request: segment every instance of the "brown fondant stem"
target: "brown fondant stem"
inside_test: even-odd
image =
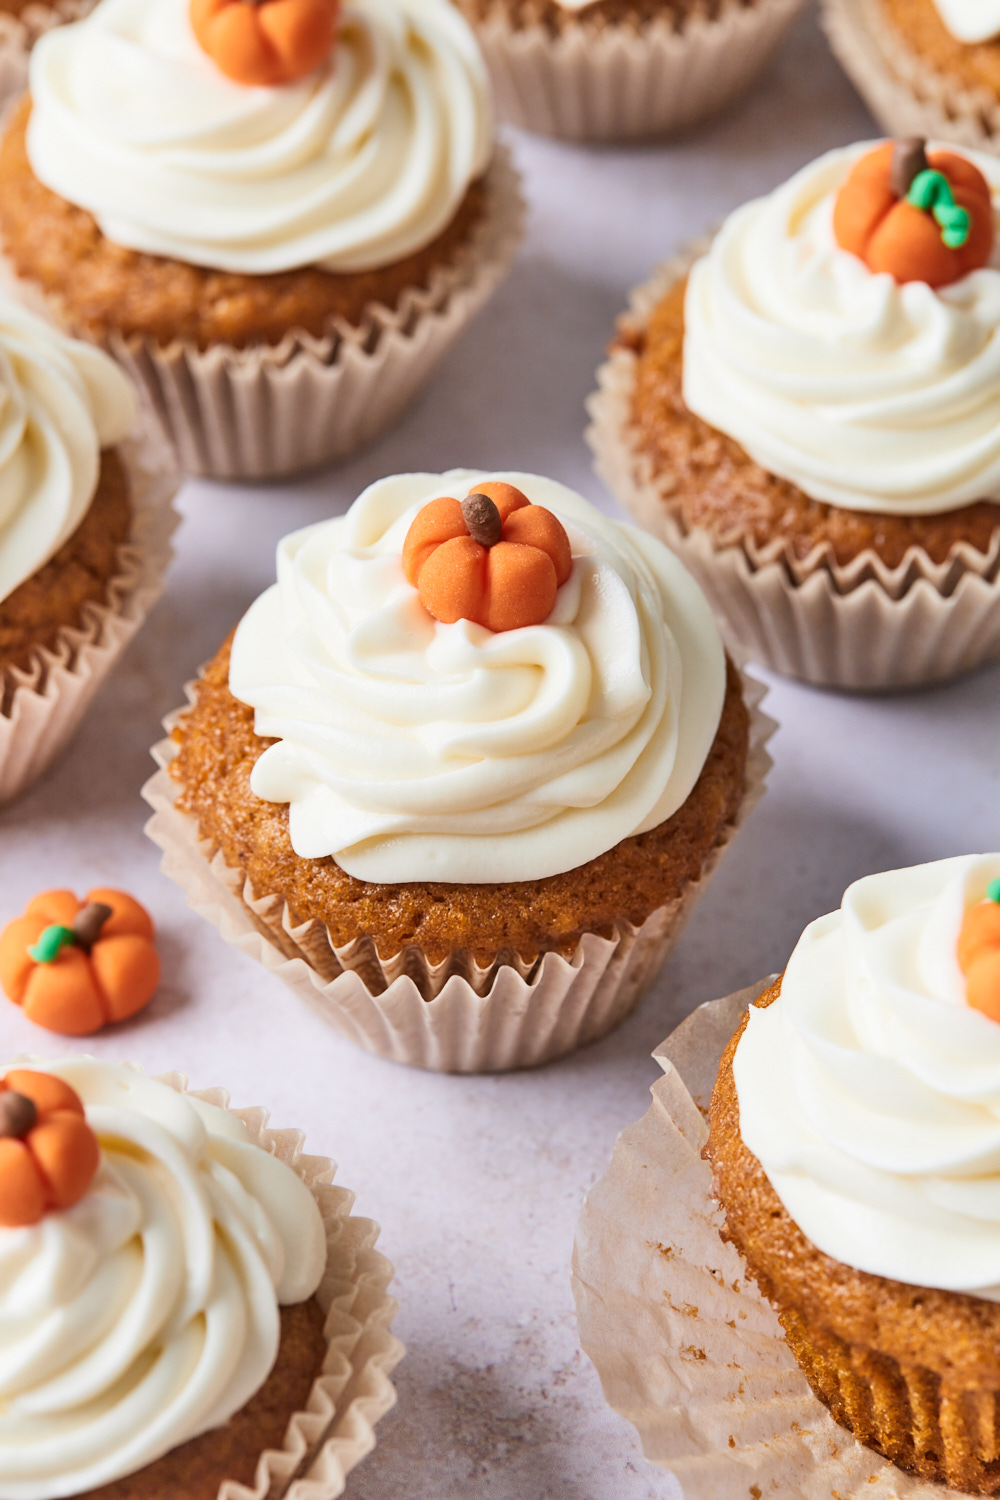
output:
[[[502,524],[499,512],[495,504],[487,495],[478,492],[471,494],[461,502],[462,515],[471,538],[484,547],[490,548],[500,541],[502,534]]]
[[[93,945],[98,939],[105,923],[112,914],[112,908],[104,903],[94,902],[85,905],[73,921],[72,928],[76,942],[85,952],[89,952]]]
[[[32,1099],[13,1090],[8,1090],[0,1095],[0,1139],[21,1139],[29,1133],[37,1121],[37,1108]]]
[[[929,165],[926,154],[924,139],[919,137],[909,137],[896,140],[893,147],[890,170],[890,187],[895,196],[900,199],[905,198],[915,178],[923,171],[928,169]]]

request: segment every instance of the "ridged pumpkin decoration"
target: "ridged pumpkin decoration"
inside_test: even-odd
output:
[[[154,943],[154,926],[146,910],[127,893],[100,887],[91,891],[82,903],[68,890],[51,890],[32,899],[23,916],[10,923],[0,936],[0,986],[34,1023],[64,1035],[87,1035],[109,1022],[124,1020],[148,1004],[159,982],[160,966]]]
[[[0,1227],[23,1227],[37,1223],[47,1211],[69,1208],[83,1198],[99,1165],[100,1151],[98,1140],[86,1121],[82,1102],[69,1084],[50,1074],[17,1068],[0,1079]]]
[[[994,216],[989,184],[972,162],[952,151],[925,152],[923,140],[912,138],[884,144],[857,161],[839,192],[834,206],[833,227],[838,246],[859,256],[873,272],[889,272],[899,284],[917,280],[936,288],[953,282],[988,263],[994,243]]]
[[[961,928],[957,953],[959,966],[966,980],[966,996],[968,1004],[996,1021],[1000,1021],[1000,878],[988,885],[986,899],[966,911]]]
[[[243,85],[280,86],[307,76],[329,59],[336,41],[338,0],[190,0],[190,20],[196,39],[224,74]]]
[[[462,501],[447,496],[427,503],[416,516],[403,543],[403,568],[408,581],[417,588],[421,603],[435,619],[448,624],[465,618],[497,633],[543,623],[553,611],[558,587],[568,579],[572,568],[571,548],[565,529],[553,513],[532,503],[519,488],[503,482],[486,480]]]

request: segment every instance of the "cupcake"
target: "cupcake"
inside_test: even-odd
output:
[[[116,354],[147,392],[189,470],[224,478],[275,476],[339,458],[383,428],[424,384],[434,363],[500,280],[520,235],[521,207],[512,167],[493,145],[489,88],[472,32],[446,0],[360,0],[335,19],[333,0],[297,0],[306,40],[286,57],[269,43],[271,6],[294,0],[206,0],[189,13],[188,0],[108,0],[83,21],[48,33],[31,55],[30,96],[16,109],[0,148],[0,226],[5,252],[19,275],[40,288],[64,325]],[[250,29],[246,57],[232,37],[243,20]],[[114,79],[114,88],[93,87],[93,79]],[[321,46],[307,44],[318,24]]]
[[[56,25],[82,18],[93,8],[95,0],[0,0],[0,111],[6,110],[27,88],[29,53],[37,40]]]
[[[665,134],[697,123],[735,99],[754,79],[800,8],[800,0],[725,0],[711,8],[695,0],[455,0],[476,31],[491,73],[501,117],[523,128],[572,140],[615,141]]]
[[[915,141],[831,151],[769,195],[731,214],[707,250],[670,261],[635,296],[600,375],[590,435],[600,472],[626,505],[681,555],[704,587],[731,640],[777,671],[824,686],[866,689],[911,686],[942,679],[1000,655],[1000,265],[994,240],[1000,168],[991,157],[929,149]]]
[[[711,1105],[708,1151],[729,1237],[781,1320],[789,1345],[816,1395],[857,1439],[915,1475],[973,1494],[996,1494],[997,1445],[995,1419],[1000,1390],[1000,1235],[997,1210],[997,1094],[1000,1058],[1000,855],[965,856],[860,880],[847,890],[840,909],[807,927],[783,975],[745,1015],[723,1058]]]
[[[9,1500],[51,1500],[80,1493],[115,1500],[158,1494],[209,1500],[230,1490],[260,1497],[281,1491],[300,1473],[316,1481],[310,1492],[330,1499],[341,1493],[344,1467],[372,1445],[371,1421],[385,1409],[384,1399],[361,1409],[397,1358],[384,1291],[391,1269],[381,1262],[382,1307],[365,1328],[344,1313],[358,1268],[352,1263],[349,1197],[331,1188],[332,1164],[300,1154],[301,1136],[267,1132],[262,1111],[230,1112],[224,1094],[189,1095],[179,1080],[151,1080],[132,1067],[78,1058],[7,1066],[0,1077],[0,1247],[7,1307],[0,1429],[0,1492]],[[358,1385],[348,1403],[360,1428],[354,1439],[325,1440],[350,1360]]]
[[[546,1061],[606,1032],[633,1009],[763,780],[765,728],[724,650],[705,600],[681,564],[662,546],[607,519],[567,487],[534,475],[457,471],[387,477],[366,489],[345,516],[290,535],[278,547],[277,582],[253,605],[205,672],[157,756],[168,766],[145,790],[157,813],[148,830],[167,852],[164,868],[184,885],[195,908],[295,987],[338,1028],[374,1051],[426,1067],[480,1072]]]
[[[0,415],[0,801],[16,795],[41,774],[65,745],[91,698],[157,598],[170,555],[169,537],[178,518],[169,503],[180,482],[169,453],[147,418],[141,420],[133,388],[118,366],[102,352],[72,339],[12,301],[0,300],[0,376],[5,397]]]

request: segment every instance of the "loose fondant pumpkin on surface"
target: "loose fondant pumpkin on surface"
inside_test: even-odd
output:
[[[96,1031],[108,1022],[124,1020],[148,1004],[159,982],[160,969],[153,923],[145,909],[129,895],[118,890],[97,888],[81,903],[70,890],[51,890],[32,899],[23,916],[10,923],[0,936],[0,984],[7,995],[37,1024],[64,1035],[85,1035]]]
[[[899,284],[919,280],[935,288],[949,284],[988,263],[995,239],[994,216],[989,185],[977,167],[954,151],[938,150],[925,153],[923,142],[915,138],[883,144],[857,161],[837,195],[832,223],[838,246],[860,257],[873,272],[889,272]]]
[[[988,888],[986,899],[967,910],[962,924],[957,951],[959,966],[966,979],[966,996],[968,1004],[996,1021],[1000,1021],[1000,880],[994,880]]]
[[[310,74],[328,59],[335,45],[338,9],[337,0],[190,0],[190,20],[196,39],[222,72],[235,81],[246,85],[273,86],[291,83]]]
[[[0,1079],[0,1227],[24,1227],[38,1222],[48,1210],[69,1208],[84,1196],[98,1167],[101,1151],[96,1137],[86,1121],[83,1104],[69,1084],[51,1074],[16,1068]]]
[[[500,481],[485,481],[461,502],[450,496],[431,501],[416,515],[403,544],[403,568],[408,581],[417,588],[421,603],[435,619],[448,624],[464,618],[496,632],[544,623],[555,605],[558,587],[568,579],[573,565],[568,535],[554,513],[533,504],[520,489]]]

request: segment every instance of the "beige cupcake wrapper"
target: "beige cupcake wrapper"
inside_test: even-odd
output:
[[[871,691],[922,685],[957,675],[1000,656],[1000,527],[987,555],[960,541],[938,565],[921,548],[911,547],[898,567],[890,568],[871,549],[861,553],[847,565],[837,565],[828,545],[799,560],[782,538],[764,547],[737,533],[719,543],[706,531],[685,529],[680,506],[671,504],[671,475],[655,471],[651,459],[640,448],[630,420],[638,355],[617,346],[597,372],[598,389],[587,402],[591,423],[586,433],[599,475],[637,520],[679,555],[703,587],[732,649],[783,674],[826,687]],[[708,246],[707,239],[664,264],[633,294],[622,327],[641,330],[657,303]]]
[[[761,797],[771,761],[765,746],[776,725],[758,707],[766,689],[752,678],[743,677],[744,696],[752,714],[745,794],[736,819],[682,896],[653,912],[640,929],[622,922],[612,938],[586,933],[570,959],[550,952],[529,965],[511,952],[484,969],[465,951],[434,966],[415,945],[382,962],[369,938],[337,948],[320,922],[294,925],[280,897],[256,895],[241,871],[231,868],[210,842],[199,840],[196,821],[174,807],[180,789],[165,768],[178,749],[168,737],[151,752],[162,768],[142,790],[154,813],[145,830],[164,852],[161,868],[184,889],[189,906],[219,930],[223,938],[276,975],[339,1033],[375,1054],[409,1065],[446,1072],[494,1072],[545,1064],[601,1037],[623,1021],[640,1002],[737,829]],[[184,710],[163,721],[169,732]],[[192,701],[195,683],[185,689]]]
[[[395,420],[425,384],[433,368],[506,274],[523,233],[524,209],[517,173],[505,148],[498,146],[486,177],[486,207],[483,216],[450,263],[434,269],[427,287],[405,291],[395,309],[372,303],[358,327],[338,319],[323,339],[292,330],[279,345],[256,344],[244,350],[220,344],[203,351],[180,340],[165,346],[137,337],[112,336],[105,345],[145,394],[175,446],[181,466],[190,473],[218,479],[251,480],[274,478],[332,463],[364,445]],[[54,299],[51,311],[73,332],[79,333]]]
[[[586,9],[568,18],[565,27],[556,33],[538,23],[517,27],[504,3],[496,4],[485,21],[474,25],[492,78],[500,118],[525,129],[570,140],[613,141],[662,135],[691,125],[720,109],[748,87],[799,10],[803,0],[723,0],[711,16],[694,14],[680,30],[668,19],[647,23],[606,24],[588,16]]]
[[[652,1103],[645,1116],[619,1136],[609,1168],[584,1201],[577,1228],[573,1259],[573,1282],[581,1344],[597,1370],[607,1403],[637,1429],[646,1459],[675,1473],[688,1500],[771,1494],[795,1500],[956,1500],[956,1491],[906,1475],[839,1426],[812,1393],[787,1344],[776,1313],[760,1293],[737,1249],[721,1238],[722,1212],[712,1194],[712,1170],[700,1155],[708,1134],[704,1117],[721,1057],[744,1009],[773,981],[773,977],[733,995],[701,1006],[653,1053],[666,1075],[652,1087]]]
[[[906,40],[882,14],[878,0],[823,0],[822,23],[834,53],[887,135],[916,135],[995,153],[1000,151],[1000,99],[988,89],[971,89],[935,70],[908,48]]]
[[[80,628],[63,628],[52,648],[37,648],[29,668],[0,671],[0,804],[17,796],[42,775],[67,744],[98,689],[147,616],[162,591],[165,573],[173,554],[170,539],[181,518],[171,502],[182,482],[169,447],[147,412],[142,414],[135,433],[117,447],[128,474],[133,515],[128,537],[117,553],[118,571],[109,582],[106,603],[84,605]]]
[[[98,0],[57,0],[54,4],[42,3],[38,0],[32,0],[19,15],[0,13],[0,116],[27,89],[29,54],[36,41],[44,34],[56,26],[81,19],[93,9]]]

